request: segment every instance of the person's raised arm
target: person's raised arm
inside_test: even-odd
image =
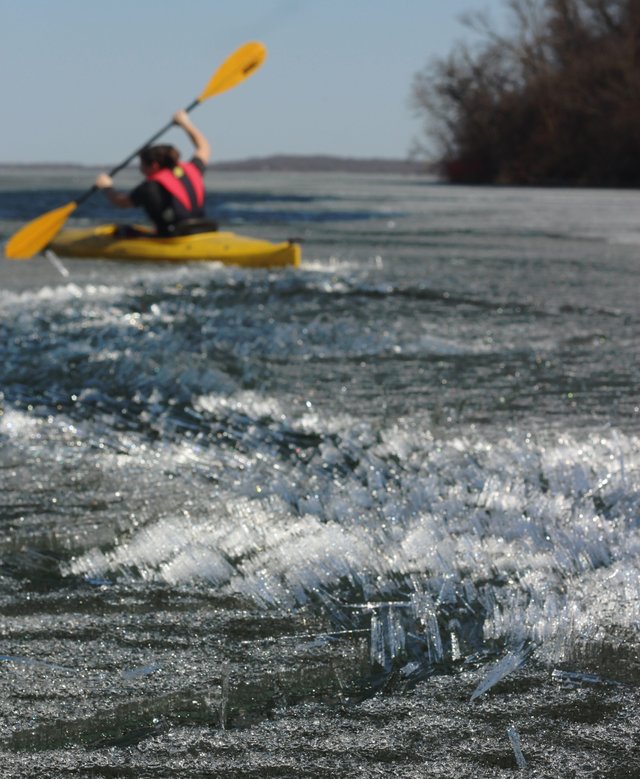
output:
[[[182,128],[188,135],[195,148],[194,156],[200,159],[206,165],[210,158],[211,152],[211,148],[208,141],[201,131],[196,128],[191,121],[186,111],[180,110],[174,114],[173,119],[174,123]]]

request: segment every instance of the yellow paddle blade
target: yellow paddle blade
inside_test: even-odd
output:
[[[235,86],[248,77],[260,67],[266,58],[266,48],[263,44],[256,42],[247,42],[226,59],[214,74],[203,91],[197,99],[198,103]]]
[[[26,224],[11,237],[5,248],[5,256],[10,259],[29,259],[46,247],[60,230],[72,212],[76,209],[77,205],[75,201],[43,214]]]

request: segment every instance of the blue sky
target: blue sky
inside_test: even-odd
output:
[[[251,39],[265,43],[269,55],[262,69],[237,88],[200,104],[191,117],[211,139],[215,159],[225,160],[282,153],[405,158],[421,126],[408,105],[412,79],[431,57],[446,54],[455,41],[472,37],[459,20],[463,11],[488,10],[496,19],[504,12],[505,0],[217,0],[0,0],[0,97],[3,107],[0,162],[48,161],[116,165],[200,93],[217,67],[236,47]],[[182,137],[173,130],[165,138],[187,151]]]

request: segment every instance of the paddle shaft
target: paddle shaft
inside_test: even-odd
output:
[[[108,172],[109,177],[114,176],[136,158],[143,150],[149,146],[171,128],[176,123],[172,120],[163,127],[121,163]],[[84,202],[99,189],[95,184],[88,190],[75,200],[76,206]],[[198,98],[191,103],[185,110],[188,113],[192,111],[202,101]]]

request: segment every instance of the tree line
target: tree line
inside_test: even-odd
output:
[[[434,60],[415,76],[411,91],[413,105],[426,124],[423,139],[434,143],[438,169],[450,182],[543,185],[630,186],[640,185],[640,0],[505,0],[509,31],[499,32],[486,16],[477,15],[466,20],[473,29],[474,42],[458,44],[446,58]]]

